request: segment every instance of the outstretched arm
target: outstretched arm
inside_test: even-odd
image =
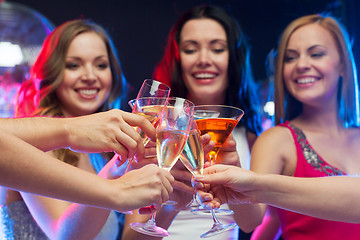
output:
[[[208,196],[214,199],[208,202],[208,206],[218,206],[223,203],[228,202],[233,202],[238,204],[247,203],[264,203],[274,206],[319,218],[330,220],[356,223],[360,223],[360,206],[359,202],[360,196],[360,192],[356,190],[360,184],[360,177],[343,176],[314,178],[300,178],[271,174],[257,174],[253,172],[231,166],[216,165],[205,169],[205,175],[197,177],[201,182],[210,184],[211,191],[214,193],[214,197],[208,193],[201,192],[202,197]]]
[[[129,177],[134,177],[138,170],[132,171],[120,178],[115,180],[107,180],[95,175],[60,161],[54,158],[14,136],[5,132],[1,132],[0,137],[0,185],[18,190],[84,204],[117,210],[121,212],[126,211],[155,203],[159,204],[167,199],[169,194],[172,190],[170,185],[174,178],[167,172],[161,171],[161,182],[159,179],[146,185],[149,192],[145,191],[138,198],[130,197],[134,194],[138,194],[139,189],[132,189],[127,182]],[[152,165],[147,168],[157,168]],[[147,169],[147,171],[154,171],[154,169]]]
[[[72,203],[59,200],[26,193],[21,193],[33,217],[45,233],[52,239],[92,239],[98,234],[108,218],[110,211],[106,209],[97,208],[82,204]],[[124,175],[118,180],[122,184],[117,186],[121,196],[119,200],[123,209],[131,210],[135,208],[146,206],[154,203],[159,205],[167,199],[172,189],[171,185],[172,179],[171,175],[166,171],[161,169],[152,163],[140,169],[131,171]],[[114,159],[107,164],[116,164]]]
[[[80,117],[68,118],[60,118],[40,117],[24,118],[8,119],[0,118],[0,129],[18,137],[36,147],[44,151],[52,150],[58,148],[65,148],[69,147],[74,150],[84,152],[107,152],[114,151],[126,159],[136,154],[140,157],[144,154],[144,150],[143,141],[138,133],[134,130],[132,126],[138,126],[151,138],[155,138],[155,129],[148,120],[141,116],[119,110],[115,109],[109,111]]]

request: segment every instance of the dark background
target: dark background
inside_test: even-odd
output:
[[[357,12],[359,5],[356,0],[239,0],[148,0],[117,0],[88,1],[84,0],[61,0],[56,1],[42,0],[8,0],[7,3],[21,3],[36,10],[45,16],[56,26],[68,20],[81,17],[90,18],[105,27],[112,37],[118,50],[125,76],[133,87],[130,96],[134,96],[139,86],[145,78],[151,78],[153,69],[162,55],[168,31],[172,25],[183,12],[195,5],[209,3],[225,8],[239,21],[252,46],[252,63],[255,77],[259,81],[264,81],[266,77],[265,64],[266,57],[271,49],[276,47],[278,37],[284,27],[293,19],[306,14],[321,12],[330,12],[342,22],[347,28],[354,41],[354,48],[355,58],[358,58],[358,50],[360,30],[357,32],[359,18]]]

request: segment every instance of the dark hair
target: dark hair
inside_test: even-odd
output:
[[[207,18],[217,21],[225,29],[229,50],[229,60],[228,75],[229,83],[226,90],[225,103],[227,105],[238,107],[244,110],[245,114],[241,122],[249,131],[258,134],[262,131],[261,122],[257,107],[259,102],[255,92],[255,85],[250,64],[249,46],[245,36],[236,20],[224,10],[215,6],[203,5],[196,6],[185,12],[173,26],[169,32],[167,45],[163,56],[154,71],[153,78],[171,86],[171,96],[187,97],[187,89],[183,81],[179,54],[179,43],[181,31],[185,23],[189,20]]]

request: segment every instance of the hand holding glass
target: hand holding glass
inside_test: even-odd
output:
[[[210,164],[212,165],[216,163],[216,158],[219,151],[243,115],[244,113],[242,110],[234,107],[222,105],[201,105],[201,106],[195,106],[194,117],[196,120],[197,125],[201,132],[201,135],[207,133],[211,136],[211,140],[215,142],[215,146],[209,153]],[[211,229],[207,232],[202,235],[201,234],[201,238],[205,238],[213,236],[236,227],[235,223],[225,225],[220,223],[216,216],[215,211],[212,209],[210,209],[214,223]]]
[[[179,98],[169,98],[161,114],[157,129],[156,140],[157,156],[159,167],[163,168],[170,171],[178,159],[184,148],[187,140],[193,119],[192,114],[193,116],[194,107],[193,103],[185,99]],[[166,230],[157,226],[155,220],[156,213],[153,213],[147,223],[133,223],[129,226],[134,230],[151,236],[164,237],[170,235]]]
[[[156,124],[158,118],[158,114],[160,110],[157,106],[163,106],[165,102],[164,99],[168,98],[170,93],[170,87],[158,81],[151,79],[145,79],[139,91],[136,99],[133,106],[131,106],[132,102],[130,100],[129,103],[132,108],[132,113],[133,113],[145,116],[148,120],[154,124]],[[149,139],[139,128],[135,128],[144,140],[144,146],[148,143]],[[125,171],[125,173],[129,171],[131,165],[133,160],[133,158],[127,160],[128,162]],[[158,100],[150,100],[155,97]]]

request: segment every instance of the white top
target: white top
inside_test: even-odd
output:
[[[246,128],[244,127],[237,127],[239,128],[235,128],[232,133],[234,138],[236,142],[236,146],[240,159],[241,166],[243,169],[250,170],[250,160],[251,156],[250,155],[250,151],[248,143],[246,136]]]
[[[188,210],[189,211],[180,211],[174,219],[168,230],[171,236],[166,237],[166,240],[180,240],[189,239],[193,240],[197,239],[201,239],[200,236],[211,228],[213,224],[212,218],[210,214],[206,215],[196,215],[192,213]],[[250,169],[250,153],[246,137],[246,129],[243,127],[239,127],[234,129],[232,133],[237,144],[237,150],[239,154],[240,158],[241,165],[243,168]],[[220,234],[214,236],[208,239],[215,240],[238,240],[238,227]],[[228,215],[228,216],[217,215],[219,221],[224,224],[229,224],[234,222],[233,217]],[[228,209],[228,205],[222,205],[221,208]]]

